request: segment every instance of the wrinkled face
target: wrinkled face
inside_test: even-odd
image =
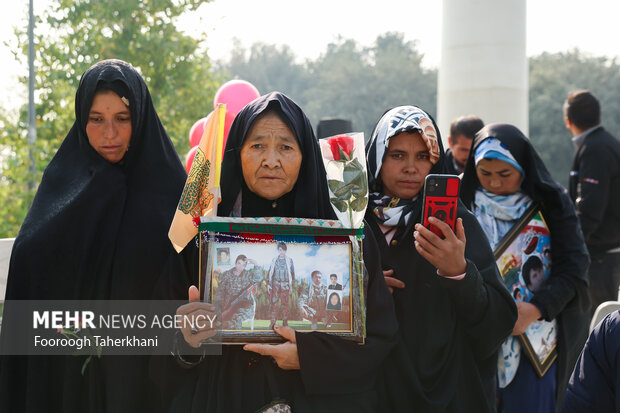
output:
[[[322,278],[322,274],[320,273],[316,273],[312,278],[314,284],[317,285],[317,286],[321,284]]]
[[[235,264],[235,271],[238,275],[239,274],[244,271],[247,265],[247,261],[242,259],[238,260],[237,260]]]
[[[423,187],[425,178],[429,173],[432,167],[428,149],[419,133],[401,132],[390,139],[380,173],[380,177],[383,184],[383,190],[386,195],[406,199],[410,199],[417,195]]]
[[[521,173],[513,166],[503,161],[496,159],[481,159],[476,167],[477,176],[482,187],[488,191],[497,195],[511,195],[518,191],[521,183]]]
[[[543,268],[535,268],[531,269],[529,274],[530,284],[527,285],[531,292],[535,292],[542,286],[546,279]]]
[[[452,151],[452,154],[455,160],[461,171],[463,171],[468,159],[470,151],[472,144],[472,139],[469,139],[463,135],[457,135],[454,140],[456,141],[453,144],[453,138],[449,139],[449,145]]]
[[[297,180],[302,160],[302,152],[294,134],[288,126],[274,113],[267,113],[256,121],[251,128],[241,149],[241,160],[244,180],[251,191],[263,198],[274,201],[292,190]]]
[[[86,127],[86,131],[89,143],[97,153],[109,162],[116,163],[120,161],[128,150],[131,138],[132,132],[131,114],[129,108],[124,104],[119,96],[114,91],[102,91],[94,96],[88,117]]]

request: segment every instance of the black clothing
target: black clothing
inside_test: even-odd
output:
[[[76,121],[45,171],[33,203],[16,239],[11,256],[1,343],[11,333],[10,300],[33,299],[150,299],[154,282],[171,248],[167,232],[186,177],[178,156],[154,109],[148,89],[139,73],[127,63],[116,60],[107,60],[94,65],[83,74],[77,91],[75,105]],[[82,377],[80,370],[85,357],[20,356],[0,358],[0,411],[31,412],[158,411],[159,407],[151,404],[153,388],[148,380],[146,357],[113,357],[93,358]],[[86,133],[88,115],[96,90],[102,87],[122,92],[128,100],[132,119],[132,132],[129,150],[119,164],[113,164],[104,159],[90,146]]]
[[[486,237],[474,216],[461,203],[457,215],[462,218],[467,239],[465,254],[467,264],[465,278],[458,280],[452,280],[438,275],[435,268],[418,253],[413,242],[414,225],[420,221],[422,206],[420,195],[411,204],[411,218],[406,226],[399,227],[388,246],[373,210],[368,209],[366,219],[379,244],[383,270],[394,269],[394,276],[405,283],[404,289],[394,288],[393,296],[399,327],[399,341],[383,365],[377,388],[382,411],[399,412],[495,412],[497,352],[500,345],[512,330],[517,317],[515,303],[503,285]],[[372,158],[377,152],[375,139],[371,139],[367,146],[369,179],[372,191],[382,192],[382,185],[379,179],[371,181],[371,177],[380,175]],[[445,160],[441,140],[438,136],[440,158],[431,168],[430,173],[443,173]]]
[[[590,335],[578,360],[569,382],[564,400],[562,413],[603,412],[620,412],[620,311],[614,311],[606,316],[595,328]]]
[[[602,127],[598,127],[586,136],[584,141],[577,150],[573,160],[569,182],[569,192],[571,198],[575,203],[585,241],[592,255],[600,254],[612,249],[620,247],[620,141],[610,134]]]
[[[620,284],[620,252],[599,254],[592,254],[590,266],[588,271],[589,281],[589,286],[588,290],[591,303],[591,309],[590,314],[593,316],[600,304],[607,301],[618,301],[618,292]]]
[[[367,337],[364,346],[325,333],[315,332],[296,334],[301,370],[282,370],[268,358],[244,350],[238,345],[223,346],[222,356],[206,356],[202,362],[189,371],[172,403],[171,412],[251,412],[268,403],[277,395],[291,402],[295,412],[314,412],[373,411],[376,401],[373,387],[377,369],[391,348],[397,327],[391,298],[381,273],[376,243],[371,233],[365,230],[364,247],[364,260],[368,275],[367,314]],[[242,191],[242,212],[244,216],[269,216],[333,218],[334,214],[329,203],[325,174],[317,142],[308,120],[299,107],[284,95],[276,92],[259,98],[244,108],[235,118],[227,143],[222,169],[223,198],[219,209],[220,215],[228,215],[235,211],[234,202]],[[275,109],[296,134],[303,154],[303,159],[298,181],[293,190],[283,197],[287,200],[273,208],[270,201],[258,197],[246,188],[243,181],[239,151],[247,132],[258,115],[268,108]],[[177,289],[185,298],[194,273],[186,272],[177,281],[181,286]],[[267,378],[270,373],[275,379],[277,390],[268,388]],[[251,196],[253,202],[245,202]]]
[[[585,136],[583,143],[578,148],[574,157],[569,180],[570,197],[575,203],[584,236],[592,261],[589,271],[589,291],[591,303],[591,315],[595,312],[598,306],[603,302],[617,300],[620,283],[620,251],[616,250],[620,247],[620,142],[600,125]]]
[[[379,390],[381,405],[394,412],[495,412],[497,349],[510,333],[516,320],[516,310],[513,300],[503,285],[487,240],[475,217],[461,205],[457,215],[462,218],[467,238],[466,250],[467,268],[465,278],[461,280],[451,280],[437,275],[436,268],[418,254],[413,242],[413,225],[419,221],[421,207],[402,236],[388,245],[371,214],[367,214],[367,219],[378,241],[384,270],[394,269],[394,276],[405,283],[405,289],[394,288],[393,295],[401,338],[384,365]]]
[[[528,139],[515,126],[503,124],[492,124],[486,126],[477,133],[462,181],[460,196],[467,207],[472,208],[476,190],[481,187],[476,174],[474,156],[476,149],[481,142],[491,137],[499,140],[511,153],[525,172],[520,189],[535,202],[539,203],[551,236],[552,264],[550,277],[534,295],[530,302],[540,308],[546,321],[558,320],[558,361],[557,398],[559,407],[561,402],[569,375],[586,338],[589,321],[589,301],[587,293],[587,271],[589,259],[574,207],[565,191],[551,176]]]
[[[451,149],[447,149],[445,153],[445,159],[444,163],[445,165],[445,173],[456,175],[460,175],[462,172],[457,166],[454,159]]]

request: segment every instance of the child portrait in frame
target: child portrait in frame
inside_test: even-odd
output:
[[[537,290],[542,287],[547,280],[551,272],[551,244],[549,230],[537,205],[528,209],[518,224],[513,227],[499,243],[494,253],[499,270],[505,285],[515,300],[529,302]],[[527,356],[539,376],[543,376],[557,357],[557,321],[535,320],[519,338]]]

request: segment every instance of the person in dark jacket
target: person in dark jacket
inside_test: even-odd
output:
[[[570,379],[566,392],[562,409],[562,413],[602,412],[620,412],[620,311],[615,311],[606,316],[594,329],[588,338]]]
[[[443,172],[445,157],[436,125],[427,113],[415,106],[400,106],[387,111],[379,121],[366,148],[370,196],[366,219],[379,244],[382,264],[387,283],[392,289],[400,329],[398,343],[385,362],[377,384],[381,411],[402,412],[495,412],[495,400],[497,351],[501,343],[510,333],[516,319],[516,308],[510,295],[504,287],[487,240],[474,216],[460,203],[458,210],[458,220],[455,233],[443,222],[436,220],[432,223],[442,230],[446,239],[441,239],[419,225],[422,208],[422,190],[426,174]]]
[[[287,340],[282,344],[272,345],[254,344],[224,346],[220,356],[206,356],[189,370],[170,407],[171,412],[253,412],[268,404],[277,396],[285,399],[296,412],[376,412],[376,394],[373,389],[378,368],[394,344],[397,327],[392,300],[381,272],[378,250],[372,233],[366,229],[363,247],[364,262],[368,273],[366,339],[363,345],[321,332],[300,333],[287,326],[275,325],[274,330]],[[267,217],[271,216],[336,219],[329,200],[326,175],[318,144],[308,118],[290,98],[278,92],[273,92],[256,99],[239,112],[231,127],[222,164],[222,199],[218,211],[221,216]],[[178,272],[173,283],[190,292],[190,301],[198,300],[197,281],[197,259],[192,272]],[[199,345],[200,340],[213,336],[213,331],[205,327],[194,334],[183,328],[182,344]],[[190,314],[194,311],[213,311],[210,303],[192,302],[179,308],[178,314]]]
[[[549,229],[551,241],[551,271],[548,279],[536,288],[530,301],[517,303],[519,316],[513,332],[514,336],[522,334],[533,321],[541,318],[548,321],[557,320],[558,325],[557,340],[558,359],[543,377],[539,378],[527,358],[512,346],[516,340],[511,337],[512,344],[502,346],[503,357],[498,364],[500,373],[501,402],[504,412],[521,412],[525,411],[552,412],[559,408],[568,377],[586,337],[589,320],[589,301],[587,293],[587,269],[589,260],[574,207],[564,190],[551,176],[528,139],[514,126],[506,124],[490,124],[480,130],[476,136],[462,181],[461,198],[479,220],[493,248],[497,246],[504,236],[520,219],[525,211],[534,203],[538,204]],[[516,360],[506,357],[512,352]],[[514,361],[508,365],[504,360]]]
[[[479,117],[472,115],[461,116],[453,120],[450,125],[450,134],[448,140],[449,148],[446,152],[444,165],[448,174],[460,175],[464,170],[475,135],[484,125],[483,121]]]
[[[575,204],[586,243],[591,256],[589,275],[590,282],[589,291],[592,304],[592,314],[602,302],[616,300],[620,283],[620,141],[604,129],[600,124],[600,106],[596,97],[586,90],[570,92],[564,104],[564,117],[566,126],[571,132],[576,150],[571,169],[569,180],[570,197]]]

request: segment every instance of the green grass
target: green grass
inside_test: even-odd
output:
[[[311,323],[307,321],[288,320],[288,325],[292,328],[296,330],[311,330]],[[254,320],[254,330],[269,330],[270,320]],[[343,323],[332,323],[328,330],[350,330],[350,328],[347,324]],[[250,330],[250,322],[243,322],[242,326],[243,330]],[[319,330],[324,329],[324,326],[322,322],[318,323]],[[278,320],[277,324],[282,326],[282,320]]]

